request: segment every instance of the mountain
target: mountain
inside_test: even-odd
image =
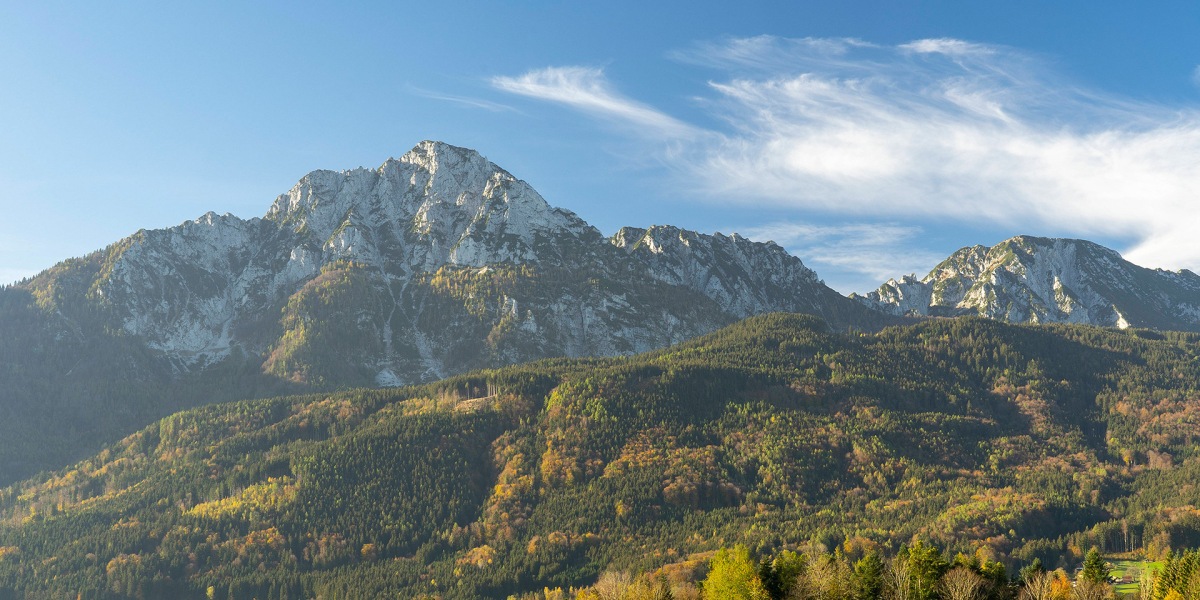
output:
[[[869,334],[837,334],[813,316],[772,314],[753,318],[669,348],[631,357],[544,361],[463,375],[423,386],[360,390],[218,404],[174,414],[69,467],[0,489],[0,598],[501,598],[551,587],[592,584],[602,571],[652,571],[687,577],[718,548],[741,544],[766,557],[782,548],[836,549],[854,558],[874,548],[889,553],[917,538],[954,553],[1002,561],[1010,574],[1034,558],[1069,569],[1087,548],[1143,549],[1152,556],[1200,543],[1200,460],[1193,426],[1200,412],[1200,334],[1055,325],[1019,326],[979,318],[935,319]]]
[[[571,212],[550,206],[533,188],[473,151],[437,142],[424,142],[373,170],[314,171],[277,199],[262,219],[210,214],[168,229],[141,231],[87,257],[66,261],[25,282],[0,290],[0,390],[9,397],[0,408],[0,482],[62,464],[178,409],[205,402],[310,390],[423,382],[470,370],[548,357],[634,354],[703,334],[747,316],[776,310],[817,314],[836,329],[877,327],[888,319],[835,293],[799,260],[772,243],[756,243],[736,235],[702,234],[670,227],[624,228],[609,239]]]
[[[1018,236],[991,247],[975,246],[960,249],[919,280],[912,276],[890,280],[866,296],[851,296],[866,306],[895,315],[924,316],[978,315],[1015,323],[1071,323],[1123,328],[1131,327],[1191,331],[1200,331],[1200,276],[1184,269],[1178,272],[1145,269],[1123,259],[1117,252],[1088,241]]]

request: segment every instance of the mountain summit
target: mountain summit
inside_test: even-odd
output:
[[[753,314],[778,311],[814,313],[836,328],[876,326],[890,319],[834,292],[798,259],[773,243],[755,243],[739,236],[709,235],[668,227],[624,228],[609,239],[571,212],[550,206],[533,188],[472,150],[429,140],[374,170],[313,171],[277,199],[263,218],[247,219],[211,213],[169,229],[141,231],[87,257],[66,261],[21,284],[0,291],[1,357],[9,361],[12,415],[0,427],[0,481],[80,455],[79,440],[89,447],[148,423],[153,418],[190,404],[300,390],[423,382],[468,370],[548,357],[634,354],[703,334]],[[36,439],[28,448],[7,440]]]
[[[442,268],[481,268],[490,264],[564,263],[572,249],[601,244],[601,234],[568,211],[552,208],[533,189],[473,151],[437,142],[424,142],[400,158],[389,160],[376,170],[315,171],[302,178],[289,192],[279,197],[263,219],[244,220],[210,214],[172,229],[137,233],[115,260],[111,275],[97,281],[97,289],[109,300],[127,333],[140,337],[184,368],[201,367],[226,358],[235,347],[254,355],[289,345],[279,338],[278,319],[290,296],[297,301],[318,290],[301,285],[327,273],[316,285],[331,293],[355,287],[355,299],[373,304],[359,307],[352,327],[380,344],[380,350],[359,358],[387,370],[388,352],[399,334],[413,341],[411,327],[393,318],[421,307],[401,302],[411,283]],[[400,383],[424,379],[424,369],[397,376]],[[428,370],[438,374],[452,370],[432,361]],[[294,324],[317,316],[303,313]]]
[[[415,270],[431,270],[445,264],[480,266],[492,262],[527,262],[560,258],[554,248],[584,237],[597,238],[598,232],[567,210],[553,208],[532,188],[472,150],[426,140],[400,158],[388,160],[376,170],[316,171],[304,177],[292,190],[277,199],[265,218],[284,228],[291,228],[320,243],[321,252],[343,258],[384,259],[375,266],[393,275],[411,274]]]
[[[1171,330],[1200,330],[1200,276],[1186,270],[1176,272],[1146,269],[1124,260],[1117,252],[1086,240],[1017,236],[992,247],[976,246],[960,249],[919,280],[912,276],[890,280],[866,296],[851,296],[865,305],[895,315],[926,316],[978,315],[1016,323],[1076,323],[1118,328],[1137,327]]]
[[[138,233],[94,285],[127,331],[189,371],[225,359],[236,347],[251,356],[263,355],[268,371],[299,381],[350,384],[416,382],[464,370],[547,356],[635,353],[685,339],[753,314],[777,310],[816,313],[840,327],[870,318],[825,286],[810,269],[776,245],[751,242],[738,236],[707,235],[666,227],[623,229],[610,239],[569,211],[551,207],[535,190],[474,151],[428,140],[374,170],[314,171],[277,199],[263,220],[210,215],[171,229]],[[332,360],[349,370],[329,374]]]

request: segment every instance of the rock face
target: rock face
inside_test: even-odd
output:
[[[977,246],[960,249],[919,280],[912,276],[890,280],[866,296],[851,296],[866,306],[896,315],[933,316],[978,315],[1015,323],[1076,323],[1119,328],[1138,327],[1168,330],[1200,331],[1200,276],[1185,270],[1178,272],[1145,269],[1123,259],[1117,252],[1088,241],[1018,236],[991,247]]]
[[[170,229],[140,232],[125,242],[90,286],[123,330],[166,358],[180,371],[203,369],[232,355],[260,356],[267,372],[301,382],[345,385],[410,383],[475,368],[551,356],[609,355],[640,352],[702,334],[746,316],[772,311],[817,313],[838,327],[877,320],[828,288],[801,261],[774,244],[755,243],[738,236],[704,235],[671,227],[625,228],[609,239],[569,211],[550,206],[534,189],[473,151],[436,142],[425,142],[374,170],[314,171],[277,199],[264,218],[247,220],[211,214]]]

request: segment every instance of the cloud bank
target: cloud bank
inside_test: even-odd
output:
[[[1076,86],[1038,57],[1012,48],[948,39],[928,39],[887,47],[853,39],[791,39],[755,37],[699,45],[673,54],[674,59],[720,72],[697,102],[720,126],[700,128],[617,92],[601,70],[584,67],[553,67],[491,81],[498,89],[564,105],[624,125],[648,144],[673,143],[662,158],[682,173],[681,183],[716,201],[753,203],[859,219],[907,221],[930,218],[978,226],[1000,225],[1017,233],[1037,229],[1133,240],[1125,255],[1139,265],[1200,269],[1200,115],[1195,107],[1175,107],[1137,101]]]

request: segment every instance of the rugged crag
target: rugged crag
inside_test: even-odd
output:
[[[866,296],[852,296],[866,306],[896,315],[919,316],[978,315],[1015,323],[1073,323],[1122,328],[1131,327],[1193,331],[1200,330],[1200,276],[1186,270],[1176,272],[1146,269],[1124,260],[1117,252],[1088,241],[1018,236],[991,247],[977,246],[960,249],[919,280],[912,276],[890,280]]]

